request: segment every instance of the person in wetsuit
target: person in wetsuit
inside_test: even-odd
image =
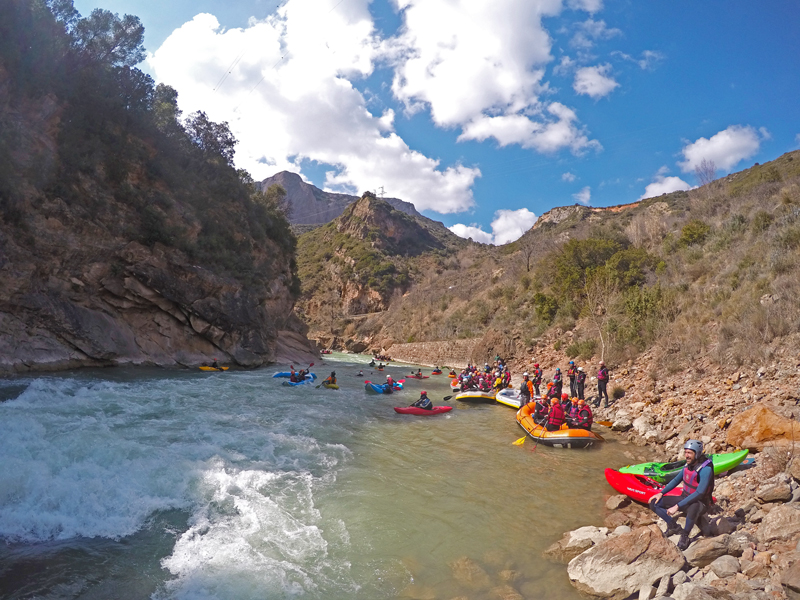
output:
[[[421,393],[420,398],[410,406],[420,408],[426,410],[432,410],[433,406],[432,401],[427,397],[427,392],[423,390]]]
[[[689,545],[689,535],[698,518],[713,504],[714,471],[711,459],[703,454],[703,443],[697,440],[688,440],[684,445],[684,455],[686,459],[686,466],[661,491],[650,499],[649,506],[656,514],[664,520],[667,526],[666,535],[681,534],[677,545],[680,550],[686,550]],[[664,496],[677,486],[683,482],[683,490],[681,496]],[[685,526],[681,529],[674,517],[678,512],[682,512],[686,518]]]

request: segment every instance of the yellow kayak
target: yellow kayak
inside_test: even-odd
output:
[[[230,368],[228,367],[220,367],[200,366],[199,369],[203,371],[226,371]]]
[[[322,386],[328,389],[339,389],[339,387],[337,384],[333,384],[323,383]]]

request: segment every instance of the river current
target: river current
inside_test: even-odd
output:
[[[627,464],[622,445],[612,439],[596,450],[564,450],[511,442],[523,436],[510,407],[457,404],[451,413],[429,417],[399,416],[391,407],[411,404],[424,388],[437,405],[449,391],[447,375],[406,382],[406,390],[390,395],[367,394],[363,379],[402,378],[411,367],[396,365],[375,373],[358,357],[338,354],[312,369],[323,378],[335,369],[341,390],[315,389],[314,385],[285,387],[271,375],[282,367],[249,371],[212,372],[135,369],[92,370],[0,380],[0,502],[0,597],[6,599],[271,599],[275,598],[376,600],[393,598],[489,600],[515,590],[525,598],[555,600],[580,598],[567,579],[565,567],[542,559],[540,553],[566,530],[603,520],[605,499],[612,493],[603,478],[603,467]]]

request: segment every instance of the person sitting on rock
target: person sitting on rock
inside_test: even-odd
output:
[[[714,472],[712,460],[703,454],[703,443],[697,440],[688,440],[683,446],[686,465],[662,490],[650,499],[649,506],[667,525],[666,536],[681,534],[677,545],[680,550],[686,550],[689,545],[689,534],[700,516],[713,504]],[[680,511],[686,516],[685,526],[681,528],[673,517]],[[680,496],[664,496],[682,482],[683,490]]]
[[[547,420],[546,429],[549,431],[554,431],[560,429],[565,422],[566,418],[565,417],[564,411],[558,398],[552,398]]]
[[[419,408],[427,410],[433,410],[433,405],[431,401],[427,396],[427,392],[423,390],[421,393],[420,398],[410,406]]]

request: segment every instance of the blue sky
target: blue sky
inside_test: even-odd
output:
[[[83,15],[98,7],[139,16],[146,28],[146,46],[151,56],[141,68],[177,89],[184,113],[203,109],[216,121],[228,121],[239,141],[236,162],[260,180],[282,169],[293,170],[321,188],[353,194],[383,186],[386,193],[412,202],[429,217],[441,220],[459,234],[497,243],[513,241],[549,208],[578,202],[605,207],[696,185],[694,167],[703,159],[714,161],[720,175],[773,159],[800,146],[800,6],[795,2],[620,2],[588,0],[274,0],[225,3],[216,1],[80,0],[74,4]]]

